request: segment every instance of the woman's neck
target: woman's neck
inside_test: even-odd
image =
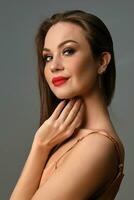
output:
[[[84,116],[84,120],[81,128],[92,129],[102,129],[113,128],[112,121],[111,123],[110,117],[107,106],[105,102],[104,98],[100,90],[95,90],[97,91],[91,92],[93,93],[88,96],[82,96],[83,101],[85,108]]]

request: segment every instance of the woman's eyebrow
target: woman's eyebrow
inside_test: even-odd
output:
[[[77,41],[73,40],[66,40],[62,42],[58,45],[58,48],[60,48],[65,44],[69,42],[73,42],[77,44],[79,44]],[[44,46],[43,51],[50,51],[50,49],[49,49],[45,47]]]

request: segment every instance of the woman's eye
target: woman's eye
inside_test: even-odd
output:
[[[68,55],[66,56],[71,55],[76,51],[72,48],[66,48],[65,50],[64,48],[63,54]],[[45,63],[50,62],[52,58],[52,56],[48,55],[43,55],[43,59]]]
[[[44,54],[43,59],[45,62],[49,62],[51,60],[52,56],[49,56],[45,55]]]
[[[62,52],[66,55],[71,55],[76,51],[72,48],[67,48]]]

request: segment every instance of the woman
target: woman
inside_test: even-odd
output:
[[[73,10],[62,13],[58,13],[47,19],[40,25],[36,38],[38,61],[38,68],[41,109],[40,126],[35,135],[29,155],[24,168],[16,186],[11,196],[10,200],[60,200],[81,200],[88,199],[113,200],[118,192],[123,177],[124,153],[124,147],[113,125],[107,108],[110,104],[114,93],[116,74],[112,39],[108,30],[104,24],[98,17],[80,10]]]

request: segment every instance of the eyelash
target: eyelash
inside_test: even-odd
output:
[[[71,55],[75,53],[75,50],[72,48],[66,48],[63,50],[63,54],[68,51],[69,53],[70,51],[69,55]],[[47,61],[48,56],[49,57],[51,57],[53,56],[45,55],[44,54],[43,59],[45,62],[46,63],[50,61]],[[68,56],[68,55],[67,54],[67,56]]]

